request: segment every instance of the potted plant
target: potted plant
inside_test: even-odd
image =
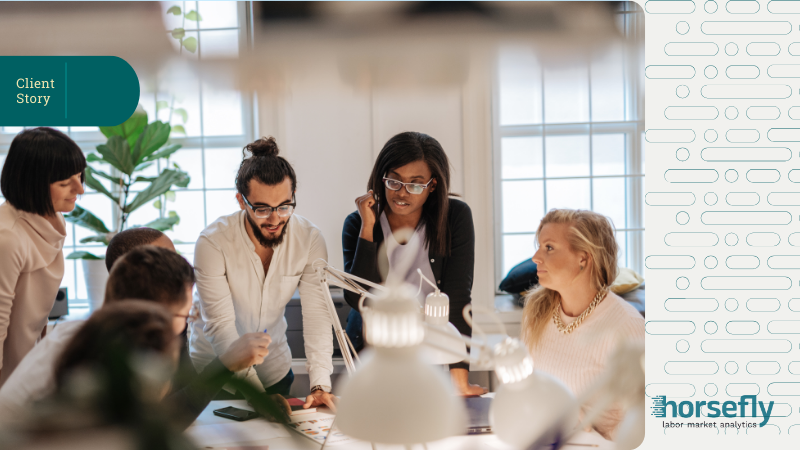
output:
[[[107,245],[117,232],[132,227],[129,223],[130,214],[151,201],[156,201],[162,217],[140,226],[145,226],[163,231],[171,229],[181,220],[173,210],[165,214],[164,200],[174,200],[173,186],[186,187],[191,178],[175,164],[169,165],[169,157],[179,149],[181,145],[167,145],[172,128],[170,124],[159,121],[148,123],[147,113],[139,107],[130,118],[120,125],[112,127],[100,127],[100,131],[108,138],[106,143],[96,147],[97,153],[87,155],[87,162],[110,166],[108,171],[99,170],[93,166],[87,166],[85,177],[86,185],[109,198],[115,206],[115,225],[110,227],[89,211],[77,205],[73,211],[65,216],[65,220],[93,231],[95,235],[81,239],[80,243],[100,242]],[[77,251],[68,255],[67,259],[82,259],[91,310],[97,309],[102,303],[108,274],[102,257],[86,251]],[[141,172],[154,164],[159,160],[164,160],[163,169],[154,177],[141,176]],[[150,183],[138,193],[130,192],[133,183]],[[97,178],[103,178],[111,182],[110,190]]]

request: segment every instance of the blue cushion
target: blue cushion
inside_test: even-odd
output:
[[[514,294],[519,294],[538,284],[537,265],[531,259],[527,259],[513,267],[499,285],[500,290]]]

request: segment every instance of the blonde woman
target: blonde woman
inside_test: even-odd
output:
[[[540,224],[537,233],[539,247],[532,259],[536,263],[540,286],[527,296],[523,313],[522,336],[532,355],[536,369],[553,375],[563,382],[578,396],[589,388],[604,368],[607,360],[621,340],[644,341],[644,320],[634,307],[608,289],[617,276],[617,245],[612,224],[606,217],[590,211],[580,210],[554,209],[547,213]],[[614,406],[602,415],[595,427],[602,436],[612,441],[625,412],[618,406]]]

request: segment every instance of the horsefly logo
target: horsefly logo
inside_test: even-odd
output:
[[[656,396],[652,398],[651,415],[660,418],[673,417],[690,418],[694,417],[699,418],[703,416],[709,418],[716,418],[720,417],[731,418],[759,417],[763,418],[757,427],[763,427],[770,419],[775,401],[770,401],[766,406],[763,401],[758,401],[756,395],[743,395],[738,402],[730,401],[694,401],[682,401],[678,403],[667,400],[666,396]],[[735,427],[748,426],[755,426],[756,422],[752,422],[752,425],[738,425]],[[723,422],[722,427],[730,426]]]

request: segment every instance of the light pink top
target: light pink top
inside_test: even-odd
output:
[[[45,325],[64,274],[64,260],[62,249],[66,235],[65,222],[62,215],[58,212],[59,226],[55,227],[43,216],[18,210],[5,201],[0,207],[0,270],[0,387],[5,382],[25,355],[33,348]]]
[[[563,382],[577,397],[587,390],[604,370],[607,361],[620,341],[631,340],[644,344],[644,319],[635,308],[611,292],[581,324],[569,334],[559,332],[551,317],[542,335],[540,345],[531,352],[535,369],[551,374]],[[607,439],[613,440],[617,429],[625,413],[619,405],[615,405],[600,417],[595,429]],[[576,319],[566,316],[561,310],[561,319],[567,325]]]

